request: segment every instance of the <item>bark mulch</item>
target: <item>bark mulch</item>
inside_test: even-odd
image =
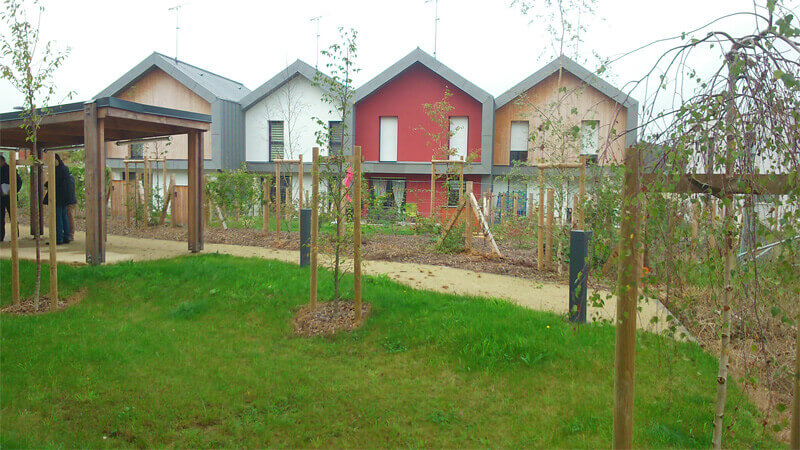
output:
[[[356,310],[354,302],[345,300],[321,302],[314,307],[307,305],[303,306],[296,314],[293,321],[293,328],[296,335],[308,337],[323,335],[331,335],[342,330],[351,331],[360,327],[365,322],[371,311],[372,307],[367,303],[362,303],[362,317],[361,321],[356,322],[355,317]]]

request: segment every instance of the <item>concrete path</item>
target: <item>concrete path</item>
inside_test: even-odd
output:
[[[364,270],[366,274],[375,275],[384,274],[396,281],[414,288],[439,292],[504,299],[532,309],[563,314],[568,313],[568,286],[564,285],[502,275],[483,273],[449,267],[385,261],[365,261]],[[189,254],[187,242],[146,239],[108,235],[106,261],[110,263],[125,261],[143,261],[170,258]],[[299,251],[234,245],[206,243],[204,253],[218,253],[244,257],[254,257],[299,263]],[[658,333],[666,327],[669,311],[658,301],[641,302],[638,322],[639,328]],[[58,246],[58,259],[60,263],[85,264],[84,233],[76,233],[76,240],[70,244]],[[616,309],[616,296],[607,297],[609,293],[600,291],[601,298],[606,300],[603,307],[588,306],[588,320],[614,320]],[[35,260],[34,240],[28,235],[20,240],[20,258]],[[10,259],[10,242],[3,242],[0,246],[0,258]],[[48,258],[48,246],[42,246],[42,257],[46,262]],[[652,324],[651,317],[658,317],[658,321]],[[691,336],[684,329],[685,336]]]

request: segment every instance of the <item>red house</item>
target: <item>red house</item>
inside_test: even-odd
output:
[[[393,206],[427,216],[431,213],[430,197],[431,159],[465,160],[464,181],[473,181],[474,194],[480,199],[481,186],[490,180],[492,159],[494,104],[493,97],[418,48],[355,91],[353,120],[354,143],[361,147],[365,161],[363,168],[374,196],[384,197],[387,208]],[[435,213],[454,205],[459,187],[453,180],[448,184],[444,177],[438,177],[436,184]],[[446,112],[446,122],[437,125],[426,112],[424,105],[443,101],[446,92],[453,94],[446,98],[452,109]],[[437,164],[437,172],[441,174],[446,171],[445,164]]]

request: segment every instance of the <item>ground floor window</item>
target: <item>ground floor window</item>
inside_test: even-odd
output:
[[[446,182],[447,192],[447,207],[453,207],[458,206],[459,202],[462,184],[456,180],[450,180]]]

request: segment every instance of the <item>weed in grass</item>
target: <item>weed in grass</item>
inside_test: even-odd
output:
[[[182,302],[172,311],[171,316],[172,318],[177,319],[187,320],[192,319],[202,314],[206,311],[207,307],[205,302]]]

